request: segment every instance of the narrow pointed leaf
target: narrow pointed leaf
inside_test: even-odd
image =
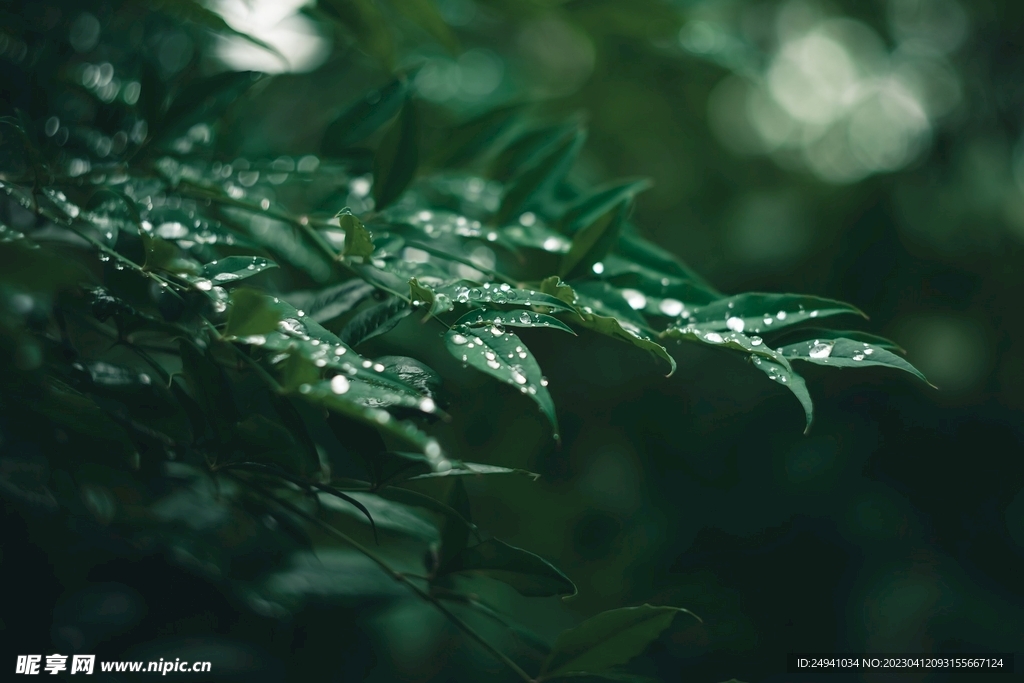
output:
[[[395,8],[413,22],[428,33],[451,54],[457,54],[459,50],[459,41],[439,11],[434,0],[403,0],[394,4]]]
[[[789,364],[779,363],[774,360],[758,356],[750,356],[751,361],[755,367],[765,373],[769,379],[781,384],[790,390],[800,403],[805,415],[805,433],[809,432],[813,419],[813,402],[806,385],[804,378],[797,373]]]
[[[471,327],[489,326],[522,327],[546,327],[561,330],[575,335],[574,331],[563,322],[549,315],[524,310],[516,311],[499,311],[491,309],[482,309],[475,311],[471,311],[460,318],[454,325],[465,325]]]
[[[375,287],[357,278],[347,282],[316,291],[309,291],[293,292],[284,296],[292,305],[303,311],[313,320],[319,323],[325,323],[352,310],[375,291]]]
[[[401,196],[416,174],[418,163],[418,126],[415,106],[412,101],[406,101],[396,120],[385,135],[374,157],[373,180],[372,191],[376,209],[381,210]]]
[[[582,226],[574,236],[569,251],[563,258],[560,270],[560,276],[567,279],[574,279],[591,273],[593,264],[599,261],[606,255],[617,239],[629,209],[629,203],[625,201],[614,205],[592,223]]]
[[[746,332],[751,333],[767,333],[814,319],[844,314],[866,316],[858,309],[850,304],[806,295],[746,293],[719,300],[693,310],[689,321],[701,330]]]
[[[452,168],[466,164],[483,155],[499,140],[501,136],[515,124],[517,117],[523,110],[523,105],[515,104],[487,111],[480,115],[457,126],[449,132],[435,156],[434,163],[439,166]]]
[[[927,378],[914,366],[888,349],[877,344],[844,338],[824,338],[800,342],[782,347],[782,355],[788,359],[841,368],[878,366],[898,369],[911,374],[927,383]]]
[[[577,592],[575,584],[553,565],[537,555],[494,538],[464,549],[444,567],[445,573],[457,573],[468,572],[484,575],[507,584],[526,597],[574,596]]]
[[[538,679],[542,681],[572,674],[596,674],[626,663],[641,653],[669,627],[677,614],[689,611],[679,608],[646,604],[642,606],[609,610],[590,618],[575,628],[564,631],[559,635]]]
[[[647,179],[636,179],[617,182],[611,185],[596,189],[582,196],[569,205],[562,217],[560,223],[564,231],[570,235],[574,235],[583,228],[595,222],[618,205],[623,203],[630,204],[636,195],[652,187],[652,182]]]
[[[579,129],[564,137],[550,152],[544,155],[510,184],[492,221],[498,225],[503,225],[516,216],[532,207],[549,193],[558,183],[562,181],[571,168],[586,138],[585,133]]]
[[[321,153],[327,156],[341,156],[353,146],[363,141],[383,126],[397,114],[408,96],[408,86],[406,81],[397,79],[379,89],[370,91],[350,106],[328,125],[321,143]]]
[[[514,306],[529,306],[547,308],[556,311],[565,311],[572,312],[576,310],[570,303],[548,293],[527,289],[514,288],[507,284],[485,283],[481,285],[476,285],[472,283],[457,283],[449,286],[435,288],[435,294],[443,293],[459,304],[466,304],[470,303],[485,305],[504,304]]]
[[[371,338],[387,333],[399,324],[411,311],[408,302],[390,295],[387,299],[356,314],[345,326],[338,335],[344,343],[354,347]]]
[[[440,536],[436,525],[418,511],[401,503],[385,499],[373,493],[365,492],[347,492],[346,497],[357,501],[367,512],[366,516],[357,514],[355,509],[336,497],[325,493],[318,494],[320,499],[326,507],[349,515],[361,521],[372,519],[376,528],[401,533],[428,542],[436,542]]]

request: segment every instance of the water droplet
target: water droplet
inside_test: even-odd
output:
[[[830,356],[834,343],[824,343],[815,341],[809,349],[808,355],[812,358],[826,358]]]
[[[336,394],[345,394],[350,388],[350,382],[344,375],[337,375],[332,378],[330,385],[332,392]]]
[[[622,294],[631,308],[635,310],[641,310],[645,308],[647,304],[646,297],[640,291],[633,289],[623,289]]]
[[[709,332],[703,337],[707,342],[714,343],[722,343],[724,340],[722,336],[717,333],[713,332]]]
[[[528,324],[532,321],[531,317],[529,313],[524,311],[519,315],[520,322],[524,324]]]
[[[776,314],[777,319],[781,321],[786,319],[787,315],[786,311],[781,310]]]
[[[527,379],[521,367],[517,365],[514,365],[510,367],[512,379],[517,383],[523,385],[527,383]]]
[[[504,334],[505,330],[503,325],[499,323],[493,323],[490,329],[491,333],[496,336],[500,336]]]
[[[852,359],[855,361],[863,361],[865,357],[864,354],[862,354],[858,353],[858,354],[853,355]]]
[[[428,397],[421,400],[419,404],[420,409],[424,412],[433,413],[436,409],[436,405],[435,401],[431,398]]]
[[[664,314],[671,317],[679,316],[685,309],[683,303],[675,299],[668,298],[661,301],[658,306],[660,311]]]
[[[549,382],[548,378],[542,376],[540,380],[540,385],[545,387],[548,386]]]
[[[872,348],[865,348],[863,352],[866,355],[870,355],[874,353],[874,349]]]
[[[773,324],[774,320],[771,316],[768,316],[764,317],[763,322],[766,326]]]
[[[551,252],[558,251],[562,248],[563,241],[556,237],[547,237],[544,241],[542,246],[544,250]]]
[[[209,291],[213,288],[213,283],[207,279],[199,279],[194,283],[196,288],[202,291]]]
[[[592,267],[592,271],[596,274],[602,274],[604,271],[604,264],[600,262],[595,262]]]
[[[501,366],[500,362],[499,362],[495,360],[487,360],[487,365],[493,369],[499,369]]]
[[[468,338],[460,334],[453,334],[451,338],[452,343],[458,345],[463,345],[468,342]]]
[[[372,366],[372,369],[377,372],[382,372],[385,370],[385,366],[383,364],[377,363]]]
[[[745,326],[745,321],[741,318],[733,316],[727,319],[726,324],[729,330],[739,333],[743,333]]]
[[[260,207],[264,210],[268,210],[270,207],[270,200],[267,198],[263,198],[260,202]]]
[[[814,318],[818,317],[819,313],[819,311],[815,310],[810,312],[809,317]]]

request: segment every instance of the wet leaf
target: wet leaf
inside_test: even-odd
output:
[[[552,651],[543,666],[538,680],[543,681],[573,674],[595,674],[626,663],[641,653],[669,627],[677,613],[690,613],[682,608],[646,605],[609,610],[592,617],[576,627],[562,632],[558,637]]]
[[[566,209],[559,223],[566,234],[574,235],[582,229],[596,222],[609,212],[621,204],[629,205],[638,193],[648,190],[652,185],[652,181],[645,179],[634,179],[621,181],[595,189],[583,195],[571,203]]]
[[[288,302],[298,309],[304,310],[309,318],[319,323],[325,323],[338,317],[350,311],[375,291],[374,286],[357,278],[346,282],[320,290],[294,292],[284,295]]]
[[[519,337],[499,324],[477,329],[462,326],[452,328],[445,333],[446,345],[450,353],[458,359],[500,380],[517,388],[536,402],[555,430],[556,436],[558,430],[554,404],[546,385],[547,381],[542,375],[539,365]]]
[[[251,277],[271,268],[277,268],[277,264],[263,257],[247,256],[230,256],[211,262],[203,267],[202,275],[217,286],[228,287],[238,281]]]
[[[352,491],[345,494],[363,505],[369,513],[377,528],[395,532],[416,538],[429,543],[440,541],[440,532],[433,522],[418,511],[401,503],[385,499],[373,493]],[[365,523],[368,519],[356,509],[339,498],[322,492],[318,497],[325,506],[348,515]]]
[[[782,355],[788,359],[841,368],[873,367],[889,367],[909,373],[927,383],[927,379],[921,372],[908,362],[888,349],[878,344],[839,337],[833,337],[809,340],[784,346],[781,350]]]
[[[228,337],[246,337],[265,334],[277,330],[279,324],[289,310],[275,299],[256,290],[242,288],[231,292],[228,319],[224,334]]]
[[[495,109],[489,110],[451,129],[435,155],[434,164],[444,167],[457,167],[471,162],[487,153],[500,139],[503,134],[513,126],[524,107],[518,103]]]
[[[340,222],[340,226],[345,235],[344,257],[355,256],[362,257],[365,263],[374,252],[374,245],[371,233],[358,218],[344,208],[337,216]]]
[[[811,320],[844,314],[866,316],[854,306],[841,302],[804,295],[781,294],[744,293],[692,309],[689,321],[701,330],[745,332],[749,334],[767,333]]]
[[[455,326],[465,325],[474,328],[482,326],[529,327],[536,327],[558,329],[573,334],[573,330],[560,320],[549,315],[524,310],[516,311],[499,311],[491,309],[481,309],[464,314],[455,324]]]
[[[629,209],[629,204],[625,201],[613,206],[591,223],[582,224],[578,231],[574,234],[569,252],[563,258],[560,270],[561,277],[571,279],[591,274],[593,265],[604,257],[616,241]]]
[[[411,309],[406,301],[390,295],[388,298],[356,314],[345,326],[339,334],[340,338],[344,343],[354,347],[374,337],[385,334],[393,329],[407,316],[411,313]]]

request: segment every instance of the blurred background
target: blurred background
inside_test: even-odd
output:
[[[285,59],[240,38],[198,37],[184,28],[110,25],[117,4],[31,6],[61,29],[82,61],[82,86],[112,99],[139,97],[139,85],[113,74],[102,47],[109,31],[136,31],[166,80],[185,70],[255,69],[275,74],[233,117],[217,151],[226,159],[289,155],[315,162],[326,125],[358,94],[389,81],[390,68],[411,69],[435,148],[443,148],[445,126],[493,106],[531,100],[552,121],[579,113],[589,124],[589,141],[573,175],[582,183],[645,175],[655,183],[639,200],[635,221],[646,236],[674,252],[721,290],[803,292],[849,301],[870,315],[869,330],[896,340],[939,390],[884,372],[807,371],[818,417],[805,437],[799,405],[749,366],[725,354],[684,346],[672,349],[681,366],[672,378],[638,351],[591,335],[568,341],[523,333],[548,374],[562,425],[562,447],[552,444],[540,419],[482,376],[465,375],[448,390],[471,397],[476,412],[458,414],[438,438],[479,461],[526,467],[544,475],[538,483],[494,479],[469,482],[476,522],[494,534],[546,556],[577,582],[581,595],[560,605],[508,595],[504,607],[549,637],[600,609],[647,602],[687,607],[704,623],[679,622],[655,646],[648,673],[665,681],[786,681],[786,652],[1024,652],[1024,467],[1022,456],[1024,393],[1024,144],[1024,55],[1018,37],[1024,5],[1002,0],[749,1],[745,0],[433,0],[444,27],[393,16],[387,36],[341,36],[322,18],[325,7],[303,0],[212,0],[207,4],[231,26],[274,46]],[[420,681],[474,680],[505,675],[428,608],[401,603],[350,623],[333,613],[310,613],[285,626],[239,613],[210,586],[169,567],[107,564],[84,576],[75,572],[73,543],[48,553],[31,547],[23,524],[13,526],[2,557],[8,580],[37,587],[37,607],[29,616],[4,608],[4,638],[57,647],[84,638],[119,659],[134,650],[236,663],[240,680],[282,680],[300,670],[323,680]],[[25,59],[25,45],[3,33],[0,52],[9,64]],[[274,630],[290,629],[296,649],[275,648]],[[402,352],[399,334],[380,342],[379,353]],[[952,680],[908,673],[895,680]]]

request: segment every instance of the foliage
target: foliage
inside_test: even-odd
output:
[[[37,480],[4,486],[22,506],[95,519],[137,548],[159,547],[184,566],[217,581],[258,614],[284,618],[312,601],[342,604],[394,598],[400,588],[431,604],[524,680],[553,680],[585,674],[625,681],[631,674],[621,668],[668,628],[679,608],[643,606],[601,613],[546,645],[537,637],[540,672],[533,675],[472,627],[468,614],[509,621],[489,607],[485,584],[466,581],[481,576],[535,599],[576,594],[571,578],[532,551],[510,545],[475,526],[462,478],[531,473],[449,457],[434,428],[461,408],[447,396],[445,370],[428,365],[439,349],[529,398],[559,440],[558,410],[541,367],[519,331],[530,328],[614,337],[674,372],[670,341],[726,348],[790,390],[801,403],[809,429],[814,409],[797,361],[839,367],[886,366],[922,376],[883,338],[816,327],[830,317],[864,315],[848,304],[799,294],[721,294],[670,253],[643,239],[631,219],[633,203],[648,183],[632,179],[589,188],[569,177],[587,133],[576,121],[550,128],[519,106],[484,113],[453,128],[440,150],[422,150],[416,92],[403,72],[353,103],[328,127],[319,154],[228,160],[216,148],[231,110],[269,80],[247,71],[202,75],[196,68],[168,79],[126,40],[113,46],[101,66],[53,56],[63,36],[43,24],[5,23],[6,38],[26,45],[18,76],[50,88],[45,97],[15,99],[2,124],[2,222],[0,226],[0,402],[4,443],[33,443],[47,461]],[[375,2],[320,3],[373,54],[391,64],[394,49],[374,18]],[[110,22],[123,27],[146,8],[204,31],[228,29],[198,3],[127,3]],[[372,342],[400,328],[415,330],[420,357],[372,356]],[[425,28],[449,41],[427,3],[395,3]],[[78,120],[59,119],[49,108],[64,97],[81,103]],[[509,120],[518,134],[499,137]]]

